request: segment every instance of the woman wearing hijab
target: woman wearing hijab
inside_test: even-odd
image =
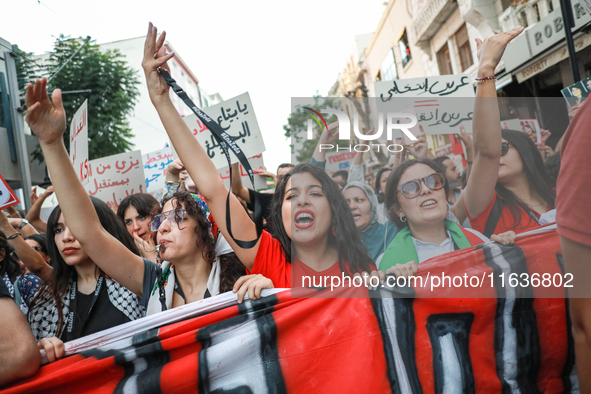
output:
[[[373,189],[368,185],[362,182],[356,181],[347,183],[342,192],[352,212],[356,227],[359,230],[362,243],[366,246],[370,258],[375,262],[379,256],[383,254],[390,243],[395,237],[397,233],[396,225],[390,220],[385,223],[380,223],[378,215],[379,205]]]

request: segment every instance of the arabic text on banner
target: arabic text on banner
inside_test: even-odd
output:
[[[142,155],[146,188],[148,193],[152,193],[162,189],[165,187],[165,182],[166,168],[173,160],[172,148],[168,147]]]
[[[70,158],[80,181],[83,185],[87,185],[89,181],[89,170],[88,166],[89,162],[88,141],[88,125],[87,121],[88,117],[88,99],[83,103],[73,116],[70,127]]]
[[[123,199],[129,195],[137,193],[142,193],[146,192],[145,181],[141,153],[138,149],[137,151],[123,153],[95,160],[89,161],[90,177],[90,181],[86,187],[87,192],[92,196],[96,197],[107,203],[111,208],[115,210]]]
[[[459,124],[463,125],[467,132],[472,132],[472,119],[474,104],[474,89],[472,83],[467,75],[445,75],[436,76],[375,82],[375,90],[378,112],[385,114],[389,112],[399,112],[405,109],[414,108],[419,124],[423,126],[426,134],[453,134],[459,132]],[[402,133],[398,130],[394,130],[393,138],[402,137]]]
[[[265,148],[263,140],[248,92],[240,95],[210,107],[204,108],[203,111],[219,124],[230,136],[238,145],[244,153],[246,157],[251,157],[264,152]],[[219,144],[215,139],[213,135],[195,115],[192,114],[183,118],[185,122],[189,127],[208,155],[218,169],[227,166],[227,160]],[[238,161],[229,148],[232,162]]]

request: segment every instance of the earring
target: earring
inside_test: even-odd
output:
[[[401,214],[400,217],[400,221],[402,222],[406,222],[407,218],[406,220],[406,217]]]
[[[336,236],[335,225],[334,227],[333,225],[332,230],[333,236],[337,237]]]

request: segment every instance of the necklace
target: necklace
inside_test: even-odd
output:
[[[97,284],[98,278],[96,278],[95,281],[93,281],[90,285],[85,291],[80,291],[84,294],[89,294],[89,290],[91,290],[93,285]]]

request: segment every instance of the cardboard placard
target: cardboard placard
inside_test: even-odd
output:
[[[244,153],[246,157],[252,157],[264,152],[265,148],[264,142],[258,124],[248,92],[240,95],[210,107],[204,108],[203,111],[219,124],[231,137],[238,145]],[[213,135],[197,117],[196,115],[192,114],[183,118],[185,122],[189,127],[216,167],[220,169],[228,165],[226,158],[219,144],[215,139]],[[239,161],[229,148],[232,163]]]
[[[93,160],[89,162],[90,176],[90,181],[86,188],[89,195],[96,197],[107,203],[115,211],[122,200],[129,195],[137,193],[142,193],[146,192],[145,180],[142,161],[141,153],[138,149],[137,151],[130,152],[114,155],[99,159]]]
[[[142,155],[146,189],[147,193],[152,193],[165,187],[166,168],[173,160],[172,147],[165,148]]]
[[[262,156],[262,154],[253,157],[247,158],[253,170],[264,170],[265,168]],[[228,190],[231,190],[229,169],[227,166],[218,170],[221,178],[225,185]],[[255,174],[254,177],[256,190],[266,189],[268,188],[265,177]],[[252,185],[249,178],[247,173],[240,164],[240,175],[243,186],[252,189]],[[237,176],[239,175],[234,173],[233,176]]]
[[[89,181],[89,169],[88,165],[89,161],[88,142],[87,106],[87,99],[84,102],[76,112],[73,117],[70,126],[70,159],[80,181],[83,185],[87,185]]]

